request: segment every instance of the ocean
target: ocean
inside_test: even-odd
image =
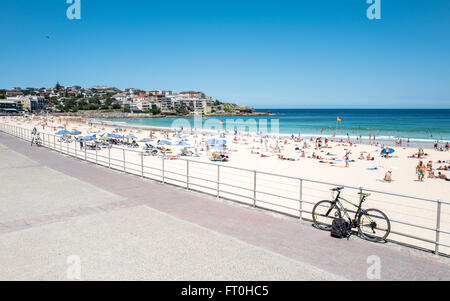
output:
[[[337,137],[359,137],[360,135],[364,138],[375,135],[378,140],[389,140],[400,138],[405,140],[429,142],[439,140],[450,141],[450,109],[256,109],[255,112],[271,112],[275,115],[253,116],[226,116],[204,117],[200,120],[195,121],[194,117],[181,118],[179,117],[108,119],[117,123],[122,122],[133,125],[172,128],[185,128],[189,127],[198,128],[201,123],[204,128],[216,130],[221,128],[225,128],[232,131],[236,128],[241,129],[246,126],[250,132],[272,133],[287,134],[301,134],[305,136],[331,136],[335,132]],[[342,121],[336,121],[339,116]]]

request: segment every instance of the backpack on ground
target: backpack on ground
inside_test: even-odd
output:
[[[349,237],[347,222],[342,218],[334,218],[332,222],[331,232],[331,236],[337,238],[344,238]]]

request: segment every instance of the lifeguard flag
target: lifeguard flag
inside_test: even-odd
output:
[[[337,121],[340,121],[338,122],[342,121],[342,118],[338,116],[337,119]]]

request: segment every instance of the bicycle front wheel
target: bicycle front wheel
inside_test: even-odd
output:
[[[317,203],[314,207],[312,211],[312,216],[315,226],[322,230],[331,230],[331,225],[334,218],[341,218],[341,212],[335,203],[327,200],[324,200]]]
[[[358,230],[361,236],[366,239],[370,241],[382,241],[386,239],[390,232],[391,227],[390,222],[387,216],[381,211],[377,209],[370,209],[362,211],[358,218]]]

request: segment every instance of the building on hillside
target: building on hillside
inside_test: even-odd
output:
[[[121,103],[125,101],[127,101],[128,97],[129,98],[131,97],[125,93],[119,93],[112,96],[112,98],[114,98],[117,102]]]
[[[9,100],[0,100],[0,112],[3,113],[14,113],[19,111],[17,102]]]
[[[183,91],[185,92],[180,92],[179,94],[187,96],[190,98],[200,99],[202,98],[206,98],[206,96],[203,92],[195,91]]]
[[[6,97],[12,97],[23,96],[24,94],[23,92],[16,89],[12,89],[14,90],[8,90],[6,93]]]

